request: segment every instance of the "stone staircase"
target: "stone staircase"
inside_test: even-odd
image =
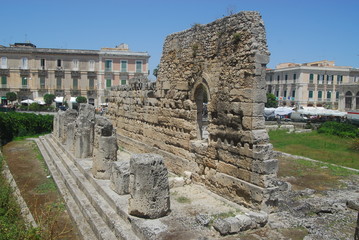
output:
[[[66,150],[63,145],[50,135],[46,135],[36,140],[38,146],[58,187],[58,188],[67,204],[68,210],[77,226],[82,238],[87,240],[96,239],[110,240],[113,239],[125,239],[129,240],[144,239],[149,239],[148,236],[143,235],[143,231],[140,229],[141,219],[136,219],[127,214],[127,204],[129,195],[118,195],[110,189],[110,181],[94,179],[90,171],[92,164],[92,159],[75,159],[72,153]]]

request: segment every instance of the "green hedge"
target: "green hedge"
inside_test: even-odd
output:
[[[53,123],[53,115],[39,115],[31,113],[24,113],[12,112],[4,113],[0,112],[0,129],[1,127],[0,136],[0,146],[10,141],[15,137],[28,136],[41,134],[48,133],[52,131]]]
[[[341,137],[355,138],[359,137],[359,130],[357,126],[351,124],[345,123],[336,122],[332,121],[327,121],[320,126],[318,130],[318,133],[322,133],[331,135],[335,135]]]

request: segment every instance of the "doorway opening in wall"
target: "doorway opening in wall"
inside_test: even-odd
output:
[[[197,139],[199,140],[208,139],[208,133],[207,129],[208,125],[208,112],[207,108],[208,102],[208,93],[206,88],[203,84],[199,84],[201,85],[198,85],[195,91],[195,99],[197,110]]]

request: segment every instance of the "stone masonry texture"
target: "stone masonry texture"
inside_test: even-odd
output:
[[[277,188],[275,182],[278,166],[277,160],[273,159],[272,148],[264,124],[263,112],[266,99],[265,71],[270,55],[267,48],[264,24],[258,12],[241,12],[204,25],[195,24],[191,29],[169,35],[165,40],[156,83],[146,83],[141,80],[133,81],[128,85],[113,87],[109,94],[109,109],[106,115],[117,130],[119,145],[137,153],[150,152],[161,154],[169,171],[181,174],[186,171],[192,172],[192,180],[205,185],[211,190],[233,201],[252,207],[265,210],[276,202],[270,196]],[[201,113],[206,104],[208,114],[207,129],[209,137],[203,137]]]

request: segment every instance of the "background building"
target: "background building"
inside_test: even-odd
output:
[[[150,56],[144,52],[133,52],[128,49],[128,45],[122,44],[114,48],[103,48],[100,50],[84,50],[41,48],[37,48],[34,44],[28,43],[16,43],[8,47],[0,46],[0,76],[1,80],[0,93],[2,104],[6,104],[7,100],[5,96],[7,92],[16,92],[18,96],[18,101],[29,99],[36,100],[41,99],[47,93],[51,93],[71,104],[77,96],[85,96],[90,104],[97,106],[106,102],[107,90],[112,86],[122,84],[127,84],[127,80],[136,76],[148,76],[148,60]]]
[[[268,69],[266,77],[267,88],[267,92],[273,93],[277,98],[280,106],[316,106],[325,107],[331,109],[336,109],[343,110],[343,104],[339,104],[340,99],[343,99],[344,94],[342,86],[346,85],[355,80],[352,79],[359,79],[359,70],[351,67],[341,66],[335,66],[334,61],[323,60],[315,62],[299,64],[293,63],[285,63],[277,65],[275,69]],[[358,93],[355,91],[354,95]]]

